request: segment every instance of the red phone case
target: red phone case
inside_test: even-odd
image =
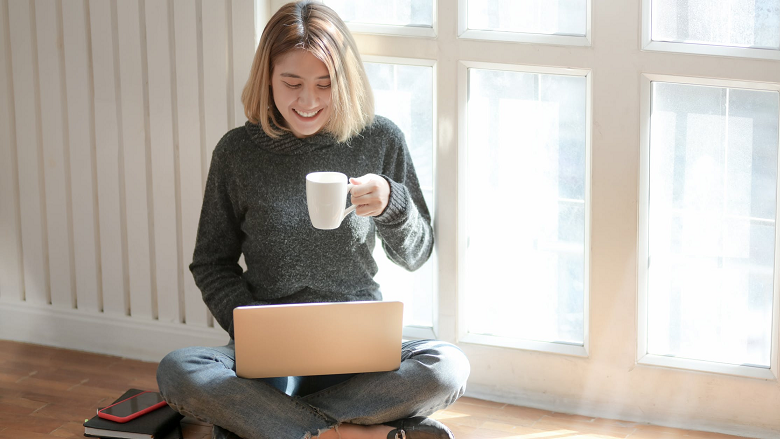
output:
[[[98,410],[97,414],[101,418],[120,423],[124,423],[134,419],[146,413],[150,412],[167,404],[167,402],[163,401],[133,413],[125,417],[120,417],[107,413],[103,413],[103,410],[118,405],[145,393],[153,393],[149,391],[145,391],[115,403],[102,409]]]

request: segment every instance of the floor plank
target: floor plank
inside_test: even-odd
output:
[[[98,407],[103,407],[131,388],[157,391],[156,374],[157,364],[117,357],[0,340],[0,439],[83,438],[83,421],[94,416]],[[735,436],[659,427],[632,422],[566,414],[464,397],[448,408],[431,416],[450,427],[457,439],[739,439]],[[184,439],[210,439],[212,426],[191,418],[184,418],[181,423]]]

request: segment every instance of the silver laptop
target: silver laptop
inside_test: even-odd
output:
[[[403,302],[386,302],[362,301],[358,302],[317,303],[237,307],[233,311],[237,375],[246,378],[259,378],[372,372],[396,370],[400,367],[402,338]]]

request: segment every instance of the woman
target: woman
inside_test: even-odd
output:
[[[232,338],[228,346],[184,348],[170,353],[160,363],[157,376],[161,392],[170,405],[184,414],[214,424],[213,438],[393,438],[426,439],[453,437],[444,425],[425,417],[451,404],[463,394],[470,367],[458,347],[439,341],[412,341],[403,343],[401,368],[393,372],[252,380],[236,377],[232,314],[236,306],[312,302],[338,302],[381,299],[372,252],[377,233],[389,258],[409,270],[418,269],[430,256],[433,245],[430,217],[401,131],[391,121],[373,114],[373,98],[356,46],[344,23],[332,10],[320,4],[307,1],[285,5],[270,20],[263,33],[242,98],[248,120],[245,126],[230,130],[215,147],[207,182],[191,270],[210,312]],[[314,171],[338,171],[352,176],[351,202],[357,206],[356,215],[349,215],[336,230],[317,230],[310,225],[305,200],[305,175]],[[237,264],[241,253],[245,256],[246,272]]]

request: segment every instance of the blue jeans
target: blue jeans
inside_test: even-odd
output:
[[[468,361],[460,349],[449,343],[432,340],[417,340],[403,342],[401,367],[395,371],[357,374],[261,379],[246,379],[235,375],[235,352],[233,342],[221,347],[188,347],[171,352],[160,362],[157,373],[159,389],[169,405],[181,413],[215,425],[214,438],[234,437],[229,432],[247,439],[286,439],[311,438],[342,423],[373,425],[414,416],[427,416],[450,405],[463,395],[470,369]]]

